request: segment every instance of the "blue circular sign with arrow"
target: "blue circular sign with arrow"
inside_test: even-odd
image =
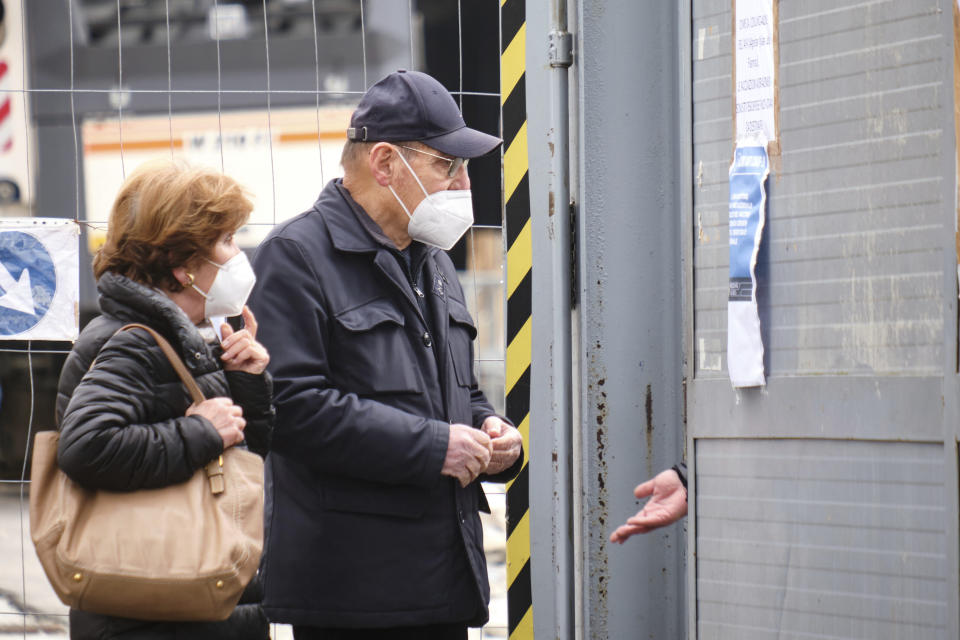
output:
[[[0,336],[13,336],[31,329],[41,321],[53,303],[57,282],[56,271],[52,257],[44,245],[32,235],[18,231],[2,231],[0,235]]]

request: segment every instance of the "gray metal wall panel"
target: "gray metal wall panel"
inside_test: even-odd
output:
[[[738,440],[700,439],[696,447],[696,473],[698,634],[700,638],[860,638],[867,639],[944,637],[947,610],[944,462],[942,446],[931,444],[806,440]]]
[[[942,127],[943,102],[951,89],[941,81],[952,49],[944,46],[940,25],[943,10],[936,2],[825,1],[780,4],[780,82],[782,171],[769,181],[768,221],[759,295],[763,296],[762,317],[769,376],[835,373],[927,375],[943,371],[942,152],[947,141]],[[732,149],[730,0],[704,0],[693,4],[694,261],[695,376],[726,377],[727,211],[727,175]]]
[[[578,187],[570,193],[577,205],[578,299],[579,418],[575,436],[579,444],[579,465],[575,470],[582,484],[576,498],[580,505],[580,608],[578,639],[683,638],[685,629],[682,577],[685,540],[682,526],[631,539],[629,545],[611,545],[608,538],[613,527],[638,508],[631,492],[637,483],[680,460],[683,440],[682,404],[680,272],[679,155],[676,134],[679,128],[678,7],[661,0],[586,0],[578,3],[574,58],[579,89],[576,127],[579,149],[577,164]],[[547,351],[534,351],[532,372],[538,376],[538,364],[554,357]],[[533,315],[551,312],[540,306],[535,293]],[[528,32],[528,48],[545,45]],[[527,109],[532,120],[536,111],[532,104]]]

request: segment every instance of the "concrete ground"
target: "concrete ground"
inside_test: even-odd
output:
[[[20,483],[0,483],[0,640],[67,640],[67,609],[60,601],[49,585],[37,558],[29,535],[28,486],[21,487]],[[505,511],[505,501],[502,484],[485,486],[493,515],[482,514],[491,590],[490,621],[484,629],[471,629],[470,640],[499,640],[507,638]],[[274,625],[271,636],[276,640],[293,640],[290,626]]]

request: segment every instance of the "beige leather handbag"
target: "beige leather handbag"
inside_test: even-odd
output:
[[[32,459],[30,498],[31,537],[47,577],[61,600],[71,608],[103,614],[155,621],[213,621],[227,619],[257,570],[263,545],[263,461],[257,454],[233,447],[183,483],[162,488],[122,492],[84,489],[66,476],[57,466],[58,432],[48,431],[36,434]],[[130,324],[119,330],[145,329],[157,340],[189,391],[195,404],[203,401],[205,397],[175,351],[164,338],[145,325]]]

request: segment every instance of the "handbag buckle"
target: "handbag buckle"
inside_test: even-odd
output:
[[[225,485],[223,463],[223,457],[221,454],[217,459],[209,462],[205,467],[210,486],[211,492],[215,495],[219,495],[225,491]]]

